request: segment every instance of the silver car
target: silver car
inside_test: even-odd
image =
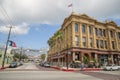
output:
[[[107,70],[108,72],[108,70],[111,71],[116,70],[120,70],[120,66],[119,66],[112,64],[113,65],[108,65],[103,67],[103,70]]]

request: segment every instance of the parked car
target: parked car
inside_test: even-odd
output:
[[[48,67],[46,68],[51,67],[49,63],[46,63],[45,62],[44,67]]]
[[[120,66],[119,66],[112,64],[113,65],[108,65],[103,67],[103,70],[108,70],[106,71],[110,70],[111,71],[116,70],[120,70]]]
[[[14,68],[18,66],[18,63],[16,62],[12,62],[11,64],[10,62],[9,68]]]
[[[43,67],[51,67],[49,63],[45,62],[41,62],[39,65]]]
[[[42,61],[39,65],[43,67],[44,65],[44,63]]]

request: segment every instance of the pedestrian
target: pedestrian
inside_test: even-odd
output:
[[[83,67],[84,67],[82,62],[80,65],[80,70],[83,71]]]

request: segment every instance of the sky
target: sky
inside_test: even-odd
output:
[[[111,20],[115,21],[120,27],[120,7],[119,9],[120,0],[0,0],[0,45],[5,45],[6,42],[9,29],[10,24],[11,25],[13,26],[11,34],[10,40],[12,40],[16,43],[17,47],[31,48],[32,49],[48,48],[47,42],[50,37],[51,36],[60,28],[65,18],[69,16],[71,13],[73,7],[73,11],[78,14],[84,14],[84,13],[91,17],[93,17],[98,20],[103,22],[106,20]],[[72,2],[73,6],[72,7],[68,7],[69,3],[70,5]]]

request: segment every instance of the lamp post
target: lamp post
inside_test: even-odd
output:
[[[22,46],[21,48],[19,58],[20,62],[21,61],[22,51]]]
[[[2,68],[4,68],[4,66],[6,55],[8,46],[10,35],[12,27],[13,26],[11,26],[9,31],[7,40],[6,44],[5,51],[2,64]]]
[[[68,44],[67,46],[67,50],[66,59],[66,63],[67,71],[69,67],[68,66],[68,58],[69,54],[70,54],[72,53],[68,51]]]
[[[68,46],[67,44],[67,49],[66,60],[66,66],[68,70]]]

